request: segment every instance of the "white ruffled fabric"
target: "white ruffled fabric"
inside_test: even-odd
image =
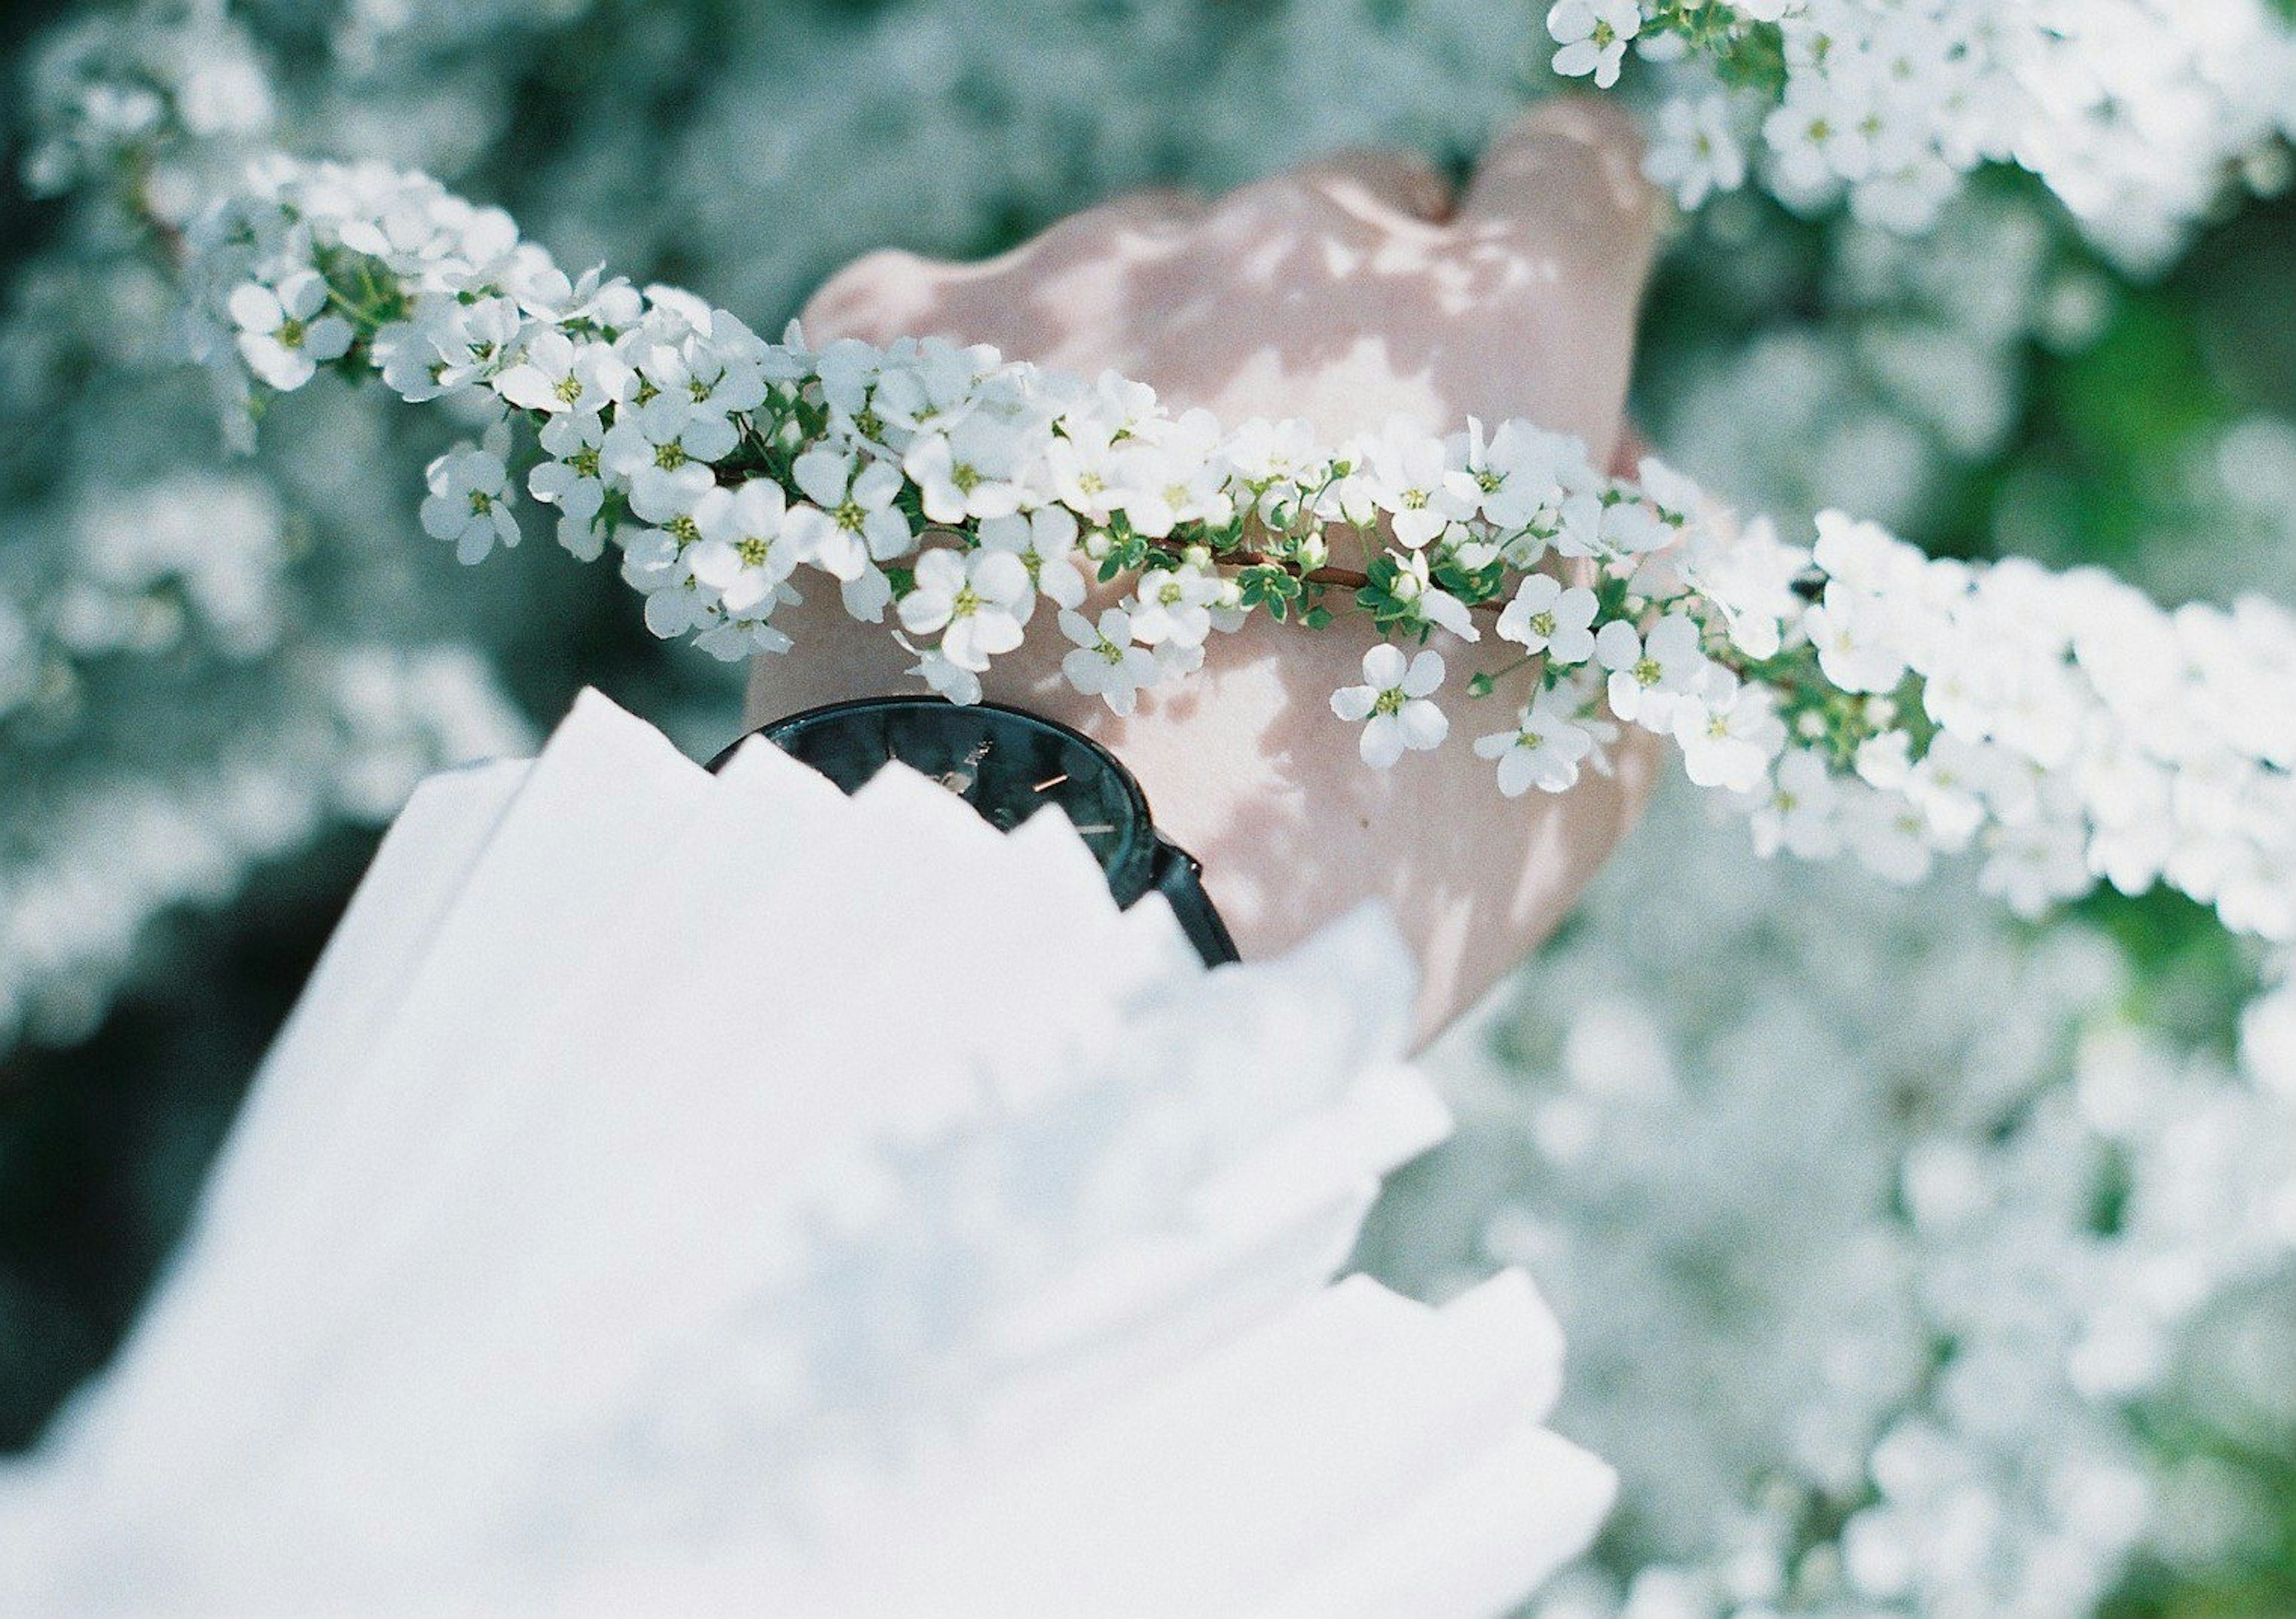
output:
[[[1560,1379],[1560,1333],[1526,1280],[1509,1274],[1435,1310],[1353,1278],[1332,1286],[1382,1176],[1442,1136],[1448,1118],[1405,1055],[1410,962],[1383,920],[1359,914],[1283,961],[1205,972],[1158,900],[1118,913],[1086,848],[1057,814],[1001,836],[939,787],[896,768],[852,799],[761,741],[711,777],[641,723],[589,695],[534,762],[480,766],[426,783],[394,828],[257,1083],[176,1267],[111,1370],[0,1486],[0,1612],[66,1615],[786,1615],[942,1619],[1490,1615],[1509,1608],[1591,1539],[1613,1492],[1607,1468],[1542,1427]]]

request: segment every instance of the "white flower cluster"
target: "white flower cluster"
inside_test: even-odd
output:
[[[1827,513],[1808,551],[1733,522],[1662,463],[1644,462],[1638,484],[1597,474],[1581,445],[1517,421],[1438,437],[1402,422],[1367,440],[1323,449],[1304,423],[1169,415],[1147,388],[1109,375],[1091,383],[942,342],[774,344],[684,291],[564,274],[499,211],[474,208],[419,175],[277,159],[198,229],[193,272],[212,356],[277,388],[300,386],[322,356],[380,375],[405,398],[475,401],[495,425],[432,463],[422,522],[470,562],[518,539],[512,420],[537,423],[542,457],[522,478],[578,556],[616,544],[652,628],[730,658],[790,648],[772,615],[813,576],[833,582],[855,618],[893,622],[920,677],[954,701],[977,701],[990,661],[1019,647],[1043,600],[1072,648],[1062,665],[1076,687],[1128,713],[1142,691],[1200,666],[1208,638],[1261,610],[1316,626],[1344,611],[1393,636],[1479,642],[1478,609],[1522,656],[1470,688],[1523,687],[1512,724],[1477,740],[1508,793],[1569,789],[1627,724],[1678,740],[1692,780],[1736,796],[1761,848],[1822,859],[1847,850],[1888,879],[1917,880],[1938,852],[1980,851],[1983,885],[2030,915],[2105,878],[2132,892],[2162,880],[2214,906],[2237,931],[2296,936],[2296,716],[2280,699],[2296,678],[2296,619],[2262,601],[2167,615],[2101,573],[1934,562],[1875,527]],[[1444,657],[1380,643],[1332,704],[1379,767],[1447,740]],[[1371,559],[1335,608],[1328,535],[1345,528]],[[1574,585],[1531,569],[1551,558],[1576,567]],[[1095,580],[1122,592],[1085,614]]]
[[[109,1008],[115,984],[127,975],[153,915],[184,905],[215,906],[231,899],[256,864],[290,855],[332,824],[384,821],[422,777],[441,766],[514,751],[529,735],[483,663],[464,648],[316,644],[298,647],[279,670],[300,701],[211,748],[208,756],[162,766],[86,758],[44,779],[8,781],[12,857],[0,864],[0,1049],[23,1033],[54,1045],[86,1037]]]
[[[1952,1615],[2087,1619],[2138,1552],[2207,1565],[2259,1526],[2238,1482],[2151,1452],[2137,1412],[2241,1435],[2262,1454],[2296,1429],[2287,1323],[2296,1291],[2296,993],[2283,987],[2249,1013],[2239,1071],[2127,1023],[2131,988],[2112,944],[2078,923],[2030,933],[1965,892],[1918,905],[1833,871],[1742,862],[1679,796],[1653,812],[1643,872],[1615,869],[1512,1003],[1435,1054],[1461,1132],[1429,1173],[1390,1192],[1372,1253],[1374,1270],[1418,1290],[1465,1284],[1494,1263],[1527,1264],[1553,1292],[1570,1335],[1572,1377],[1557,1426],[1620,1466],[1622,1501],[1598,1558],[1540,1599],[1538,1619],[1855,1619]],[[1671,874],[1662,902],[1650,893],[1651,858]]]
[[[45,39],[25,78],[38,137],[24,159],[24,177],[34,194],[54,195],[89,179],[111,179],[123,168],[150,170],[149,154],[161,144],[178,155],[209,143],[222,147],[269,134],[275,118],[275,99],[264,63],[243,29],[214,0],[194,0],[190,4],[144,6],[128,14],[97,12],[74,19]],[[165,194],[146,199],[164,209],[190,202],[177,176],[144,173],[139,184],[157,183]]]
[[[1689,207],[1745,184],[1751,168],[1788,204],[1810,209],[1846,197],[1860,218],[1906,231],[1926,230],[1967,173],[1984,162],[2013,162],[2039,175],[2100,241],[2136,263],[2161,261],[2213,202],[2229,167],[2267,152],[2275,136],[2296,130],[2296,27],[2267,0],[1556,0],[1547,17],[1556,72],[1614,85],[1629,45],[1662,62],[1695,55],[1722,68],[1721,81],[1686,75],[1660,109],[1648,172]]]
[[[157,0],[127,7],[70,7],[27,39],[11,67],[22,184],[35,196],[87,190],[0,244],[0,1060],[21,1040],[54,1045],[86,1038],[131,980],[171,999],[192,992],[163,965],[239,924],[209,925],[177,939],[154,928],[159,919],[226,906],[266,866],[284,887],[319,881],[336,856],[312,849],[331,829],[387,818],[416,780],[442,765],[518,748],[530,737],[488,652],[546,608],[499,602],[471,636],[438,580],[452,571],[411,560],[385,519],[392,470],[360,429],[375,413],[348,399],[323,403],[293,427],[329,445],[324,458],[288,454],[217,474],[211,402],[181,366],[176,291],[119,210],[119,190],[152,221],[181,221],[234,183],[293,92],[270,84],[260,22],[216,0]],[[29,1328],[34,1340],[70,1337],[61,1317]],[[308,81],[293,119],[314,121]]]

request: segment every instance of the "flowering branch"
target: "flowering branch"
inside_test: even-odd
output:
[[[1660,68],[1668,91],[1655,119],[1645,172],[1690,209],[1758,175],[1789,206],[1813,209],[1845,198],[1860,220],[1905,233],[1927,230],[1967,175],[1985,163],[2013,163],[2038,173],[2106,247],[2135,263],[2156,263],[2207,209],[2228,173],[2296,129],[2296,19],[2269,0],[2224,0],[2202,29],[2176,0],[1924,0],[1881,5],[1870,0],[1554,0],[1546,14],[1554,72],[1608,89],[1620,82],[1629,50]]]
[[[1599,472],[1579,442],[1514,421],[1435,436],[1407,423],[1328,447],[1303,423],[1168,413],[1148,388],[1107,373],[1094,383],[940,341],[774,343],[685,291],[563,273],[499,211],[472,207],[420,175],[278,159],[194,229],[189,273],[205,356],[243,397],[299,388],[324,364],[420,402],[453,397],[492,414],[493,425],[431,463],[421,522],[471,563],[521,536],[512,462],[578,557],[616,546],[650,627],[728,658],[791,650],[774,614],[804,589],[833,585],[851,617],[888,628],[918,659],[911,671],[953,701],[977,701],[991,661],[1019,648],[1045,601],[1067,642],[1066,678],[1117,712],[1202,665],[1207,641],[1260,614],[1314,629],[1350,615],[1382,637],[1331,705],[1379,768],[1447,740],[1440,636],[1479,642],[1478,609],[1522,657],[1468,683],[1472,699],[1521,685],[1510,722],[1475,742],[1507,795],[1568,790],[1628,724],[1677,740],[1691,776],[1749,814],[1758,847],[1821,859],[1846,850],[1890,879],[1915,880],[1939,852],[1980,851],[1983,885],[2030,914],[2106,879],[2131,892],[2163,881],[2215,907],[2229,927],[2284,940],[2296,934],[2296,618],[2263,601],[2168,614],[2102,573],[1934,561],[1872,525],[1826,513],[1807,549],[1734,519],[1656,460],[1628,481]],[[1330,568],[1328,534],[1350,530],[1368,558],[1359,583]],[[1578,564],[1580,585],[1536,569],[1553,558]]]

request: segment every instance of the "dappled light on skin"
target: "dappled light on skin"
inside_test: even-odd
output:
[[[1089,376],[1111,369],[1152,386],[1174,410],[1205,407],[1222,419],[1305,417],[1325,437],[1374,431],[1398,415],[1438,430],[1465,419],[1524,417],[1584,438],[1597,457],[1618,456],[1629,355],[1654,222],[1631,130],[1606,108],[1567,102],[1538,112],[1501,140],[1456,200],[1431,168],[1390,154],[1344,155],[1214,200],[1165,191],[1118,199],[992,260],[959,266],[891,251],[870,255],[830,281],[804,315],[808,339],[939,335]],[[1420,1030],[1431,1034],[1478,998],[1556,925],[1637,811],[1653,779],[1659,750],[1646,737],[1622,744],[1614,774],[1536,801],[1494,798],[1486,765],[1465,749],[1414,756],[1389,773],[1363,770],[1353,729],[1332,717],[1329,693],[1351,682],[1372,634],[1367,621],[1308,638],[1258,618],[1207,643],[1205,668],[1119,717],[1061,678],[1057,646],[1029,643],[984,677],[984,696],[1060,718],[1111,746],[1144,783],[1160,825],[1206,862],[1206,883],[1248,957],[1283,949],[1365,898],[1390,904],[1423,961]],[[830,656],[758,660],[750,690],[752,723],[846,697],[910,688],[908,655],[819,593],[776,615],[802,644],[836,649]],[[1495,637],[1473,646],[1438,633],[1456,683],[1520,661]],[[1495,724],[1511,712],[1505,685],[1486,704]],[[1088,616],[1119,595],[1108,585],[1086,603]]]

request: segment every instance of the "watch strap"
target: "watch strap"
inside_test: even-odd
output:
[[[1165,897],[1182,929],[1209,968],[1240,961],[1239,953],[1201,882],[1201,863],[1160,832],[1155,834],[1156,849],[1150,887]]]

